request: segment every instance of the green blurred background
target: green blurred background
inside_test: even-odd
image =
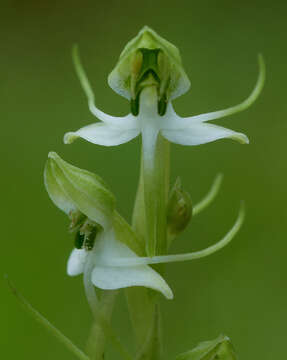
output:
[[[124,45],[146,24],[179,47],[192,85],[190,92],[176,101],[174,105],[178,113],[185,116],[219,109],[241,102],[250,92],[258,76],[257,54],[262,51],[267,65],[267,81],[260,99],[247,111],[216,122],[247,134],[251,141],[249,147],[225,140],[197,147],[172,146],[172,181],[178,174],[195,202],[203,196],[219,171],[225,173],[224,183],[216,202],[207,210],[196,218],[174,246],[172,252],[203,248],[219,239],[231,226],[237,216],[240,200],[246,200],[247,218],[243,228],[231,245],[211,257],[187,263],[169,264],[166,278],[176,294],[173,302],[162,299],[165,336],[165,359],[172,359],[179,353],[190,349],[200,341],[214,338],[222,332],[230,336],[241,360],[285,358],[287,285],[286,280],[286,183],[287,179],[286,160],[286,59],[286,1],[194,1],[190,0],[164,1],[39,1],[1,0],[0,30],[1,168],[1,250],[0,275],[7,274],[31,303],[80,346],[84,347],[90,324],[90,315],[83,293],[81,277],[69,278],[65,272],[67,258],[72,247],[72,240],[67,232],[68,220],[50,201],[43,186],[43,169],[48,151],[53,150],[75,165],[95,171],[109,183],[117,197],[119,210],[126,218],[130,218],[137,182],[139,162],[139,139],[114,148],[106,148],[79,141],[70,146],[62,144],[62,136],[67,131],[76,129],[93,121],[72,65],[71,50],[73,44],[78,43],[100,107],[111,114],[122,115],[128,112],[128,103],[107,86],[107,76],[115,64]],[[4,280],[0,280],[0,326],[1,359],[74,359],[72,355],[30,318],[9,291]],[[132,348],[132,338],[123,294],[116,305],[113,321],[123,341]],[[110,358],[119,358],[111,350]]]

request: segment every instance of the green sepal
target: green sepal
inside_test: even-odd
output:
[[[58,207],[69,215],[74,211],[78,211],[104,228],[110,225],[114,215],[115,203],[115,198],[101,178],[90,172],[76,167],[64,161],[55,152],[50,152],[46,165],[44,175],[46,188],[50,197],[57,207]]]
[[[130,100],[136,98],[136,93],[135,89],[142,77],[148,70],[153,73],[154,77],[159,83],[158,89],[160,97],[164,94],[169,101],[187,92],[190,86],[190,82],[183,68],[180,54],[178,49],[172,44],[160,36],[146,25],[125,47],[121,54],[118,62],[108,78],[108,82],[111,88],[116,92]]]
[[[232,345],[229,338],[225,335],[221,335],[214,340],[202,342],[198,344],[195,348],[189,351],[179,355],[176,358],[176,360],[236,360],[236,356]]]

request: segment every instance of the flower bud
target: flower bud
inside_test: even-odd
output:
[[[202,360],[200,359],[208,360],[212,360],[216,359],[221,360],[236,360],[236,356],[232,345],[228,336],[220,335],[217,339],[210,341],[201,342],[198,346],[191,350],[185,353],[181,354],[176,357],[176,360]]]
[[[44,175],[45,185],[49,195],[55,205],[71,217],[72,223],[70,228],[73,230],[83,223],[86,217],[98,224],[104,228],[109,227],[112,221],[115,207],[115,199],[113,195],[109,190],[101,178],[92,173],[69,164],[63,160],[55,152],[50,152],[46,165]]]
[[[145,26],[136,37],[131,40],[125,47],[121,54],[118,62],[116,66],[109,76],[108,83],[113,90],[128,99],[132,101],[132,112],[133,110],[133,102],[137,100],[141,89],[152,81],[157,85],[159,100],[167,102],[179,96],[188,91],[190,84],[189,80],[183,68],[179,50],[172,44],[160,36],[151,29]]]
[[[180,233],[186,228],[190,221],[192,216],[192,202],[190,196],[182,187],[180,179],[178,177],[170,193],[169,199],[167,207],[167,222],[168,234],[170,237],[174,237]]]

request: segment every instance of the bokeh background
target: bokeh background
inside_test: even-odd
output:
[[[118,208],[126,218],[130,219],[138,175],[139,161],[139,139],[114,148],[104,148],[81,141],[69,146],[62,144],[62,136],[67,131],[76,129],[93,121],[72,65],[71,50],[73,44],[78,42],[84,63],[95,91],[99,107],[112,114],[122,115],[128,112],[129,104],[107,86],[107,76],[115,64],[122,48],[146,23],[180,48],[184,64],[192,84],[190,92],[174,102],[177,112],[185,116],[219,109],[239,103],[250,93],[258,74],[257,55],[260,51],[264,56],[267,68],[267,80],[263,93],[253,106],[245,112],[216,122],[247,134],[250,138],[250,145],[244,146],[225,140],[197,147],[172,146],[172,181],[178,174],[195,202],[205,194],[218,171],[225,174],[223,186],[215,203],[192,221],[191,225],[174,245],[172,252],[200,249],[217,241],[234,223],[241,199],[246,201],[247,215],[245,225],[231,245],[211,257],[187,263],[170,264],[167,269],[167,279],[176,294],[173,302],[162,299],[165,336],[165,359],[174,359],[176,354],[190,349],[200,341],[212,339],[222,332],[230,336],[241,359],[248,360],[257,359],[266,360],[284,358],[286,353],[287,289],[286,193],[287,171],[286,167],[287,137],[286,78],[287,74],[286,25],[286,1],[195,1],[191,0],[127,1],[33,1],[1,0],[0,40],[1,194],[0,327],[1,359],[74,359],[72,355],[25,312],[10,292],[2,275],[7,274],[29,301],[80,346],[84,347],[90,324],[90,314],[83,293],[81,277],[69,278],[65,272],[67,258],[72,247],[72,240],[67,232],[68,220],[50,201],[43,186],[43,170],[48,151],[53,150],[75,165],[94,171],[104,178],[117,196]],[[123,294],[116,305],[113,322],[123,341],[132,349],[132,337]],[[119,358],[111,350],[109,358]]]

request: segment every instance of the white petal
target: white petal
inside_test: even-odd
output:
[[[116,121],[123,119],[123,118],[111,116],[103,112],[99,109],[97,107],[95,104],[95,97],[91,86],[81,62],[77,47],[76,45],[73,49],[73,58],[75,69],[83,90],[88,100],[88,102],[89,108],[93,115],[94,115],[100,120],[108,124],[112,124]]]
[[[115,259],[123,258],[138,258],[138,256],[124,244],[116,240],[112,231],[105,233],[97,242],[94,251],[96,255],[95,262],[95,266],[92,273],[92,281],[94,285],[102,289],[109,290],[129,287],[134,286],[142,286],[150,288],[160,292],[168,299],[173,299],[173,292],[165,281],[157,272],[147,265],[142,265],[129,267],[121,266],[109,266],[109,258],[117,258]]]
[[[146,265],[140,265],[142,266],[126,267],[104,267],[96,266],[92,273],[92,281],[95,286],[105,290],[108,290],[124,288],[135,286],[142,286],[150,288],[160,292],[168,299],[173,299],[173,294],[171,290],[163,278],[155,271],[150,267]]]
[[[259,73],[257,81],[253,90],[249,96],[243,102],[239,104],[226,109],[221,110],[203,114],[190,117],[184,119],[191,121],[197,121],[204,122],[224,117],[243,111],[249,107],[253,104],[260,94],[263,88],[265,80],[265,66],[264,61],[262,55],[258,56],[259,69]]]
[[[213,201],[217,195],[221,186],[223,178],[223,174],[218,174],[215,179],[209,191],[200,202],[194,205],[192,211],[192,216],[194,216],[198,214],[210,205]]]
[[[108,125],[104,123],[96,123],[84,127],[75,132],[70,132],[65,134],[64,138],[64,142],[67,144],[72,143],[76,138],[80,137],[92,143],[100,145],[109,146],[113,146],[122,144],[127,142],[138,136],[140,130],[136,128],[131,128],[116,126]]]
[[[112,256],[108,259],[108,263],[112,266],[122,267],[133,267],[137,265],[148,264],[154,264],[174,262],[179,262],[192,260],[202,258],[210,255],[216,252],[224,247],[229,244],[234,237],[240,229],[243,223],[245,215],[244,208],[245,207],[241,206],[236,222],[226,235],[219,241],[215,244],[205,249],[199,251],[188,253],[173,255],[169,255],[149,257],[135,257],[133,258],[129,257],[113,258]]]
[[[68,275],[73,276],[79,275],[80,274],[84,272],[84,268],[87,255],[87,252],[83,249],[74,249],[71,254],[68,260],[67,269],[67,271]]]
[[[164,137],[168,140],[175,143],[183,145],[198,145],[214,141],[220,139],[225,138],[229,138],[237,141],[244,144],[249,143],[248,137],[244,134],[233,131],[220,126],[204,123],[191,123],[190,125],[182,129],[163,129],[161,132]]]

